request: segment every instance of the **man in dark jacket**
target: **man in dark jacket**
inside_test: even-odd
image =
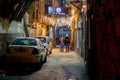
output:
[[[65,44],[67,53],[68,51],[69,53],[69,49],[70,39],[68,35],[69,34],[66,34],[65,41],[64,40]]]

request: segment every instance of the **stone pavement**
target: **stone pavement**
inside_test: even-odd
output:
[[[60,49],[58,48],[54,48],[52,54],[48,55],[47,62],[41,66],[41,68],[34,71],[33,67],[31,70],[30,68],[30,72],[32,72],[32,73],[25,75],[17,75],[12,73],[11,75],[7,75],[1,74],[0,76],[0,80],[88,80],[87,73],[86,75],[86,70],[83,59],[81,56],[74,51],[66,52],[60,52]],[[25,72],[29,72],[29,70],[25,70],[23,69],[24,74]],[[21,68],[20,70],[22,70]],[[33,73],[32,71],[33,69]],[[20,74],[22,74],[21,72]]]
[[[67,79],[70,80],[88,80],[88,78],[86,72],[85,64],[83,58],[78,54],[74,51],[65,52],[64,50],[64,52],[60,52],[60,49],[58,48],[54,48],[53,50],[53,54],[50,56],[57,55],[60,57],[61,55],[62,57],[61,56],[62,60],[63,61],[60,61],[62,66],[66,73]],[[63,58],[62,59],[63,56],[65,57]]]

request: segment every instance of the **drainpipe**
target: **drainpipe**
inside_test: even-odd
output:
[[[26,14],[23,18],[23,25],[26,38],[27,37],[29,37],[29,32],[28,31],[26,19]]]

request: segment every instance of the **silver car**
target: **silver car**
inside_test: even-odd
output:
[[[41,39],[40,40],[46,48],[48,52],[48,54],[52,54],[52,42],[51,42],[49,37],[47,36],[36,36],[35,38]]]
[[[47,61],[47,54],[46,50],[43,45],[41,41],[40,40],[36,38],[24,37],[18,37],[20,38],[16,38],[8,47],[6,53],[6,57],[5,57],[8,62],[12,62],[23,63],[42,63]]]

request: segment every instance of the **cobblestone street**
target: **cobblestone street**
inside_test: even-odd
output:
[[[82,58],[77,54],[73,51],[67,52],[60,52],[59,48],[55,48],[54,50],[53,48],[53,53],[50,55],[48,57],[47,63],[43,64],[43,66],[38,70],[28,75],[24,75],[20,76],[22,75],[12,76],[7,76],[7,75],[3,77],[0,77],[0,80],[87,80],[85,66]]]

